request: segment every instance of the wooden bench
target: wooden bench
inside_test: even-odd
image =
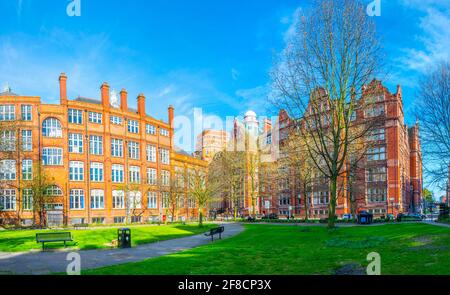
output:
[[[74,229],[75,229],[77,230],[82,228],[87,229],[89,225],[84,223],[80,223],[82,224],[75,224],[73,225]]]
[[[205,236],[211,236],[212,241],[215,239],[213,238],[215,234],[219,234],[219,239],[221,239],[221,233],[225,232],[224,231],[224,226],[219,226],[221,227],[214,228],[209,231],[209,233],[205,233]]]
[[[36,242],[38,243],[42,243],[42,249],[43,251],[45,246],[44,246],[46,242],[64,242],[64,247],[66,247],[66,242],[73,241],[72,237],[70,232],[56,232],[54,233],[37,233],[36,236]]]

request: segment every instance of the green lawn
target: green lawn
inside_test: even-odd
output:
[[[183,274],[251,274],[255,275],[272,274],[333,274],[336,269],[351,263],[358,263],[365,270],[368,263],[366,259],[368,253],[375,251],[381,255],[381,274],[450,274],[450,229],[424,224],[392,224],[370,227],[348,227],[330,231],[323,227],[283,226],[248,224],[245,231],[237,236],[193,249],[136,263],[131,263],[86,271],[82,274]]]
[[[189,224],[187,225],[167,225],[131,226],[132,244],[136,245],[177,238],[204,232],[215,225],[207,224],[200,228],[197,224]],[[67,247],[72,247],[80,249],[85,249],[108,248],[107,244],[117,238],[117,228],[102,228],[98,229],[76,230],[62,230],[71,232],[75,243],[67,243]],[[42,243],[37,244],[35,238],[35,234],[41,232],[57,232],[54,230],[5,230],[0,232],[0,251],[7,252],[27,251],[33,249],[41,249]],[[46,243],[45,248],[61,248],[64,243]]]

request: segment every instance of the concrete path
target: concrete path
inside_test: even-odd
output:
[[[77,251],[81,257],[81,269],[84,270],[126,263],[141,261],[146,259],[174,253],[211,243],[211,238],[202,234],[147,244],[128,249],[91,250]],[[42,275],[46,274],[66,272],[67,265],[71,262],[66,260],[68,251],[58,251],[56,252],[30,252],[10,253],[0,252],[0,274],[23,274]],[[238,234],[244,230],[243,226],[237,223],[224,224],[225,228],[222,238],[227,238]]]

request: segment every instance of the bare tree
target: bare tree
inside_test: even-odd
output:
[[[208,183],[216,188],[216,189],[213,195],[215,200],[222,199],[222,204],[226,205],[228,210],[232,210],[234,219],[236,221],[243,198],[243,189],[245,177],[245,153],[238,151],[228,151],[224,150],[216,155],[210,165],[208,171]]]
[[[54,178],[50,177],[41,167],[40,163],[33,165],[33,176],[31,181],[27,181],[23,183],[23,189],[27,189],[31,191],[32,202],[33,218],[34,225],[41,227],[47,227],[46,210],[46,204],[52,203],[53,198],[53,194],[49,190],[54,184]]]
[[[189,193],[195,200],[198,206],[199,214],[199,226],[203,226],[203,211],[206,207],[211,197],[214,190],[214,183],[209,184],[207,180],[206,174],[204,171],[196,170],[192,170],[189,176],[189,190],[188,188]]]
[[[436,185],[445,191],[446,181],[448,177],[448,171],[450,163],[450,63],[447,61],[442,61],[435,68],[422,78],[417,98],[418,104],[416,108],[416,116],[420,122],[421,132],[421,141],[424,151],[425,167],[430,183]]]
[[[367,133],[368,127],[353,129],[352,116],[358,105],[357,97],[362,96],[361,90],[374,76],[380,65],[381,53],[379,42],[376,36],[374,21],[367,16],[365,6],[358,0],[317,0],[309,14],[300,17],[295,33],[288,45],[273,68],[272,75],[274,92],[273,101],[275,105],[285,109],[296,118],[302,118],[299,129],[303,136],[308,137],[307,151],[315,166],[329,181],[330,198],[329,203],[328,227],[335,227],[335,221],[339,179],[344,170],[350,144]],[[366,89],[365,96],[371,89]]]

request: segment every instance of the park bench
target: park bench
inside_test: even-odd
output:
[[[70,232],[56,232],[54,233],[37,233],[36,236],[36,242],[38,243],[42,243],[42,250],[44,250],[44,246],[46,242],[64,242],[64,247],[66,247],[66,242],[73,241],[72,237]]]
[[[85,223],[81,223],[79,224],[75,224],[73,225],[74,229],[75,229],[77,230],[82,228],[87,229],[89,225]]]
[[[219,239],[221,239],[221,233],[225,232],[224,231],[224,226],[219,226],[221,227],[214,228],[209,231],[209,233],[205,233],[205,236],[211,236],[212,242],[214,239],[214,235],[219,234]]]

